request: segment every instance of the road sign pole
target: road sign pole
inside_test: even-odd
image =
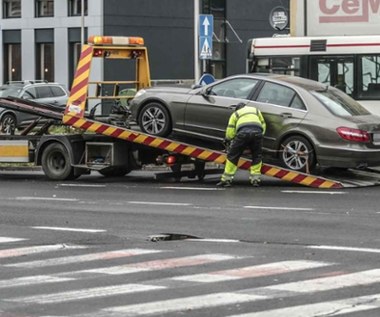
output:
[[[198,57],[199,51],[199,4],[199,0],[194,0],[194,76],[195,82],[199,82],[198,81],[200,77],[199,56]]]

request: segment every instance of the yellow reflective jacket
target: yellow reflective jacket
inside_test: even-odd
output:
[[[266,130],[266,124],[264,119],[259,109],[249,106],[244,106],[244,107],[236,111],[230,116],[228,124],[226,131],[226,139],[230,140],[234,138],[236,134],[239,129],[245,126],[249,126],[256,125],[262,128],[264,134]]]

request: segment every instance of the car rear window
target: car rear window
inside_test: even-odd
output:
[[[65,96],[66,94],[64,90],[60,87],[56,86],[51,86],[51,90],[52,90],[54,96],[58,97],[61,96]]]
[[[349,96],[337,89],[330,89],[332,88],[321,91],[311,91],[312,95],[313,95],[330,111],[334,114],[338,116],[353,116],[366,115],[371,114],[367,110],[356,101]]]

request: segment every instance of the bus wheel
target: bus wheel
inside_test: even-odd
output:
[[[68,152],[66,148],[62,144],[58,143],[52,143],[47,146],[44,150],[42,154],[42,168],[44,172],[47,177],[53,180],[64,180],[73,179],[78,177],[74,175],[74,169],[71,165],[70,157]]]

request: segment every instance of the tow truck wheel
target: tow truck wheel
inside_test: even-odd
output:
[[[316,163],[316,159],[315,154],[313,147],[309,141],[305,138],[301,136],[292,136],[283,141],[281,145],[281,150],[280,155],[281,165],[286,168],[297,171],[302,172],[308,172],[312,171],[315,167]]]
[[[143,107],[139,116],[138,122],[141,130],[146,133],[157,136],[161,136],[163,137],[168,135],[171,131],[171,119],[168,110],[161,104],[156,102],[152,102],[147,104]]]
[[[16,119],[14,115],[9,113],[6,113],[1,119],[0,125],[1,127],[0,129],[3,134],[9,135],[13,135],[15,134],[16,126]]]
[[[99,171],[99,173],[105,177],[120,177],[124,176],[130,172],[132,171],[129,168],[125,167],[110,167]]]
[[[74,169],[71,165],[70,158],[69,154],[67,150],[62,144],[58,143],[52,143],[46,147],[42,154],[42,167],[45,175],[54,180],[65,180],[77,178],[74,174]]]

